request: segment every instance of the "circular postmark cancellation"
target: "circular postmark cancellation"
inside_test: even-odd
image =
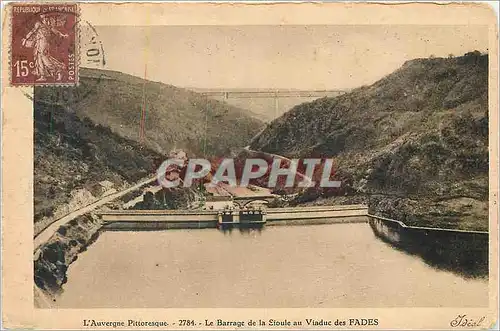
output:
[[[61,86],[53,85],[35,86],[32,97],[37,104],[52,105],[61,106],[71,111],[75,109],[75,106],[89,97],[95,94],[101,83],[109,79],[104,70],[106,63],[105,54],[103,45],[96,28],[89,21],[78,21],[80,35],[79,60],[79,81],[77,85],[70,86],[66,85]]]
[[[33,93],[24,93],[28,98],[33,99],[36,103],[71,107],[93,93],[106,76],[102,71],[106,63],[103,45],[96,28],[89,22],[81,20],[78,5],[74,3],[59,3],[55,4],[13,4],[11,10],[11,23],[10,82],[11,86],[29,86],[35,87]]]

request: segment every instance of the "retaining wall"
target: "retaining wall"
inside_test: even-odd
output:
[[[411,254],[419,255],[429,264],[433,266],[457,272],[465,276],[480,277],[488,276],[489,256],[489,235],[487,232],[471,231],[407,226],[402,222],[372,215],[368,215],[370,225],[376,236],[398,248]]]

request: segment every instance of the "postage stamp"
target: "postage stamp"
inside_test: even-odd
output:
[[[78,5],[74,3],[49,4],[45,3],[36,3],[32,4],[14,4],[11,8],[11,34],[10,57],[10,84],[14,86],[31,85],[77,85],[78,78]]]

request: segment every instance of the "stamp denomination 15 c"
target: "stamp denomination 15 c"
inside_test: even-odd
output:
[[[78,6],[74,3],[42,4],[32,3],[34,4],[13,4],[11,8],[11,41],[10,64],[10,82],[12,86],[33,85],[76,85],[78,81]]]

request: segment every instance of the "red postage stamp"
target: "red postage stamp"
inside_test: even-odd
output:
[[[10,82],[12,86],[33,85],[76,85],[78,81],[78,6],[74,3],[42,4],[33,3],[33,4],[12,4],[10,68]]]

